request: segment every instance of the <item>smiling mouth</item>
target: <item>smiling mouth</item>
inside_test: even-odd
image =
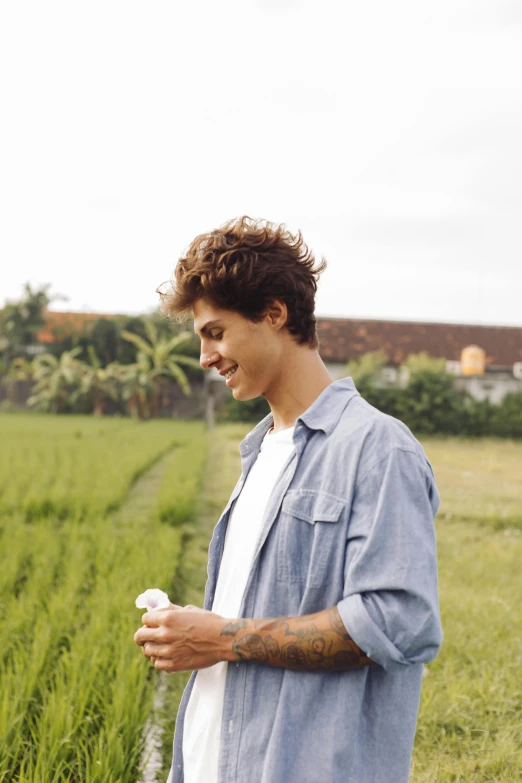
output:
[[[238,368],[238,365],[234,366],[236,367],[231,368],[224,376],[227,381],[232,377]]]

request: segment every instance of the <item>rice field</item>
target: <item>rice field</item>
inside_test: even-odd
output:
[[[141,617],[133,599],[148,586],[162,587],[174,601],[201,605],[206,574],[206,552],[211,531],[237,479],[239,464],[238,445],[248,425],[220,425],[210,441],[201,423],[165,420],[145,422],[75,416],[2,414],[0,426],[0,781],[23,783],[139,783],[145,756],[145,727],[152,713],[163,730],[161,783],[170,767],[172,739],[177,703],[187,674],[166,676],[163,704],[152,710],[158,678],[131,639]],[[435,471],[443,502],[437,520],[441,605],[445,639],[439,656],[426,669],[410,783],[513,783],[522,779],[522,469],[522,442],[489,440],[431,439],[422,440]]]
[[[157,677],[132,641],[141,613],[134,606],[134,598],[148,586],[162,586],[176,600],[176,581],[187,523],[191,521],[207,450],[206,435],[201,424],[169,421],[136,422],[122,419],[101,420],[85,417],[56,417],[18,414],[0,416],[1,445],[0,472],[0,781],[34,783],[102,781],[106,783],[137,782],[144,748],[143,730],[151,709]],[[168,513],[182,491],[184,509],[174,517]]]

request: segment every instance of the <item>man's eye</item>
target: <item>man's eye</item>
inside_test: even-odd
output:
[[[217,340],[221,339],[223,335],[223,332],[219,332],[212,335],[212,339]]]

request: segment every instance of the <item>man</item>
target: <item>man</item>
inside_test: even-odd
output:
[[[313,310],[318,278],[326,263],[318,265],[299,234],[293,237],[284,227],[244,217],[196,238],[176,269],[165,311],[181,318],[194,315],[194,328],[201,340],[201,365],[221,372],[236,401],[265,396],[272,411],[241,443],[242,474],[215,529],[210,546],[204,611],[189,607],[146,613],[135,638],[159,671],[194,670],[180,704],[174,742],[171,783],[338,783],[407,783],[421,687],[423,663],[433,660],[441,644],[434,524],[439,498],[431,467],[422,448],[405,425],[373,408],[360,397],[351,378],[333,381],[319,355]]]

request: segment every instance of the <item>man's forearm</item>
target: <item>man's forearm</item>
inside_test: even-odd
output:
[[[336,606],[310,615],[259,620],[243,618],[226,622],[220,630],[220,641],[224,642],[228,660],[249,661],[298,670],[350,670],[374,663],[358,646],[346,630]]]

